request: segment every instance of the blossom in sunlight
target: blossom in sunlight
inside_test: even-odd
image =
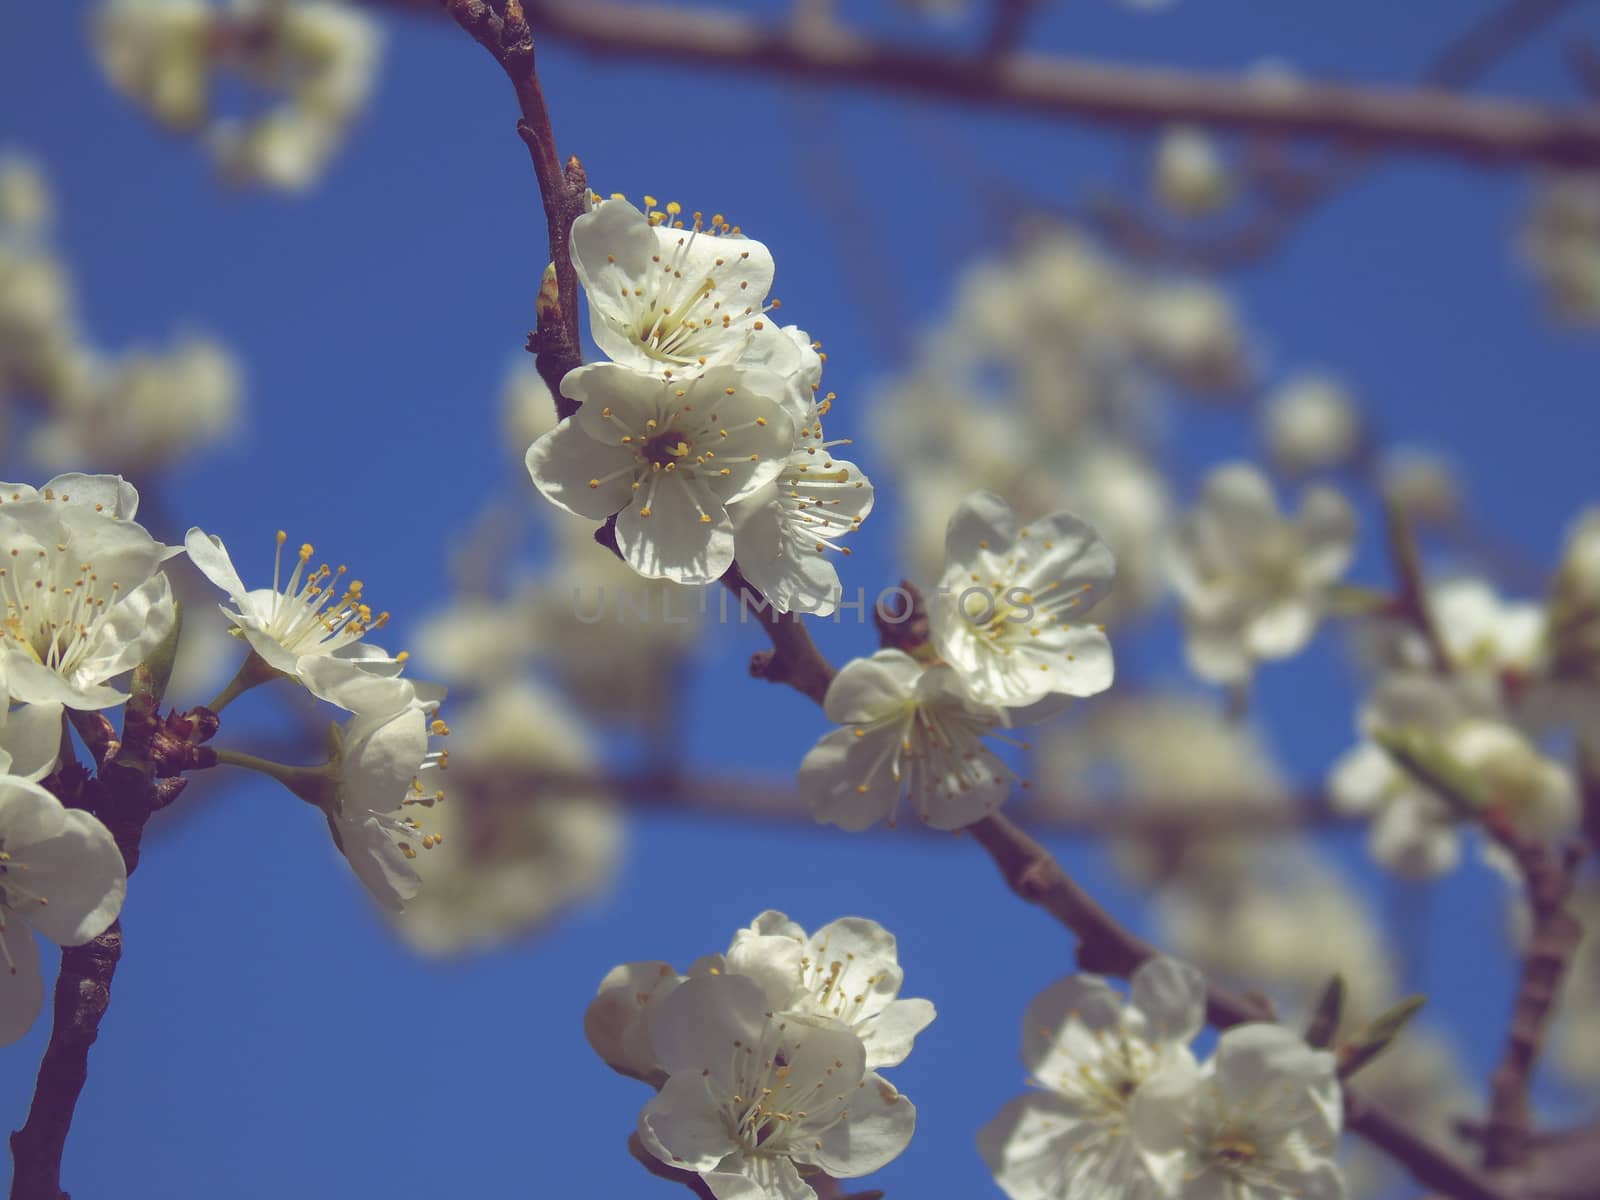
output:
[[[1112,653],[1103,626],[1080,620],[1110,587],[1116,570],[1112,555],[1093,529],[1069,513],[1055,513],[1022,525],[1005,501],[989,491],[969,496],[951,517],[946,536],[946,567],[929,611],[933,643],[975,699],[992,706],[1024,707],[1053,695],[1085,697],[1107,690],[1113,679]]]
[[[875,921],[857,917],[836,919],[810,935],[780,912],[766,911],[736,934],[724,958],[724,971],[755,978],[766,991],[769,1007],[777,1011],[834,1020],[850,1028],[865,1046],[868,1069],[898,1065],[909,1055],[915,1038],[935,1017],[934,1005],[926,999],[898,998],[904,974],[899,964],[895,936]]]
[[[1188,1046],[1204,1024],[1205,982],[1199,972],[1170,958],[1157,958],[1146,963],[1132,975],[1130,996],[1126,1000],[1099,976],[1071,975],[1050,986],[1030,1003],[1023,1020],[1022,1059],[1037,1090],[1013,1099],[978,1135],[979,1149],[1002,1190],[1013,1200],[1077,1200],[1090,1197],[1117,1197],[1121,1200],[1153,1200],[1161,1194],[1130,1133],[1129,1111],[1148,1080],[1168,1071],[1191,1072],[1196,1064]]]
[[[850,1029],[865,1046],[865,1065],[871,1069],[899,1065],[909,1054],[915,1038],[935,1017],[934,1005],[925,999],[899,998],[903,977],[894,936],[875,921],[857,917],[839,918],[810,934],[782,913],[768,910],[735,934],[727,952],[698,958],[683,975],[663,961],[622,964],[607,974],[585,1016],[585,1032],[597,1053],[617,1071],[642,1079],[658,1081],[662,1074],[647,1032],[649,1008],[689,979],[712,975],[742,975],[754,979],[764,989],[769,1009],[816,1022],[835,1022]]]
[[[790,378],[788,393],[797,438],[776,480],[729,506],[736,528],[736,554],[746,579],[757,587],[778,612],[802,611],[824,616],[834,612],[842,589],[835,568],[825,556],[831,551],[849,552],[838,540],[859,528],[874,504],[872,484],[855,464],[829,453],[840,441],[825,441],[821,422],[832,401],[818,398],[823,361],[808,335],[792,325],[781,332],[796,345],[800,367]]]
[[[0,1046],[18,1041],[32,1025],[43,1004],[44,988],[34,930],[62,946],[82,945],[104,932],[119,915],[126,889],[125,863],[112,835],[101,822],[83,810],[66,808],[41,786],[12,775],[0,774]]]
[[[1172,377],[1179,386],[1200,392],[1230,392],[1242,386],[1250,376],[1252,366],[1250,346],[1229,295],[1210,283],[1191,281],[1147,286],[1138,293],[1133,319],[1135,344],[1151,363]]]
[[[294,565],[287,581],[282,578],[282,553],[288,538],[284,531],[277,531],[272,587],[247,590],[221,540],[196,528],[190,529],[184,542],[190,561],[231,600],[233,608],[222,608],[237,633],[270,668],[307,684],[304,664],[313,659],[330,659],[333,663],[319,678],[331,686],[333,665],[349,671],[398,672],[402,660],[363,640],[370,631],[382,628],[388,622],[388,612],[373,613],[364,596],[363,582],[347,578],[347,567],[310,566],[316,551],[306,542],[296,552]]]
[[[972,824],[1000,807],[1010,789],[1013,775],[981,739],[1008,724],[1004,710],[973,701],[962,687],[961,678],[947,666],[926,668],[902,651],[891,649],[848,663],[833,680],[824,699],[827,718],[844,727],[824,735],[800,763],[798,787],[817,821],[858,832],[885,820],[892,827],[902,800],[907,798],[923,822],[937,829],[956,829]]]
[[[649,1037],[667,1081],[640,1113],[638,1131],[646,1150],[666,1164],[697,1173],[719,1200],[805,1200],[816,1193],[800,1171],[820,1171],[835,1178],[854,1178],[881,1168],[905,1150],[915,1128],[916,1108],[881,1076],[867,1068],[864,1044],[844,1025],[771,1011],[765,991],[756,981],[739,975],[713,975],[690,979],[648,1008]]]
[[[1269,399],[1262,416],[1263,433],[1270,459],[1281,469],[1292,474],[1302,474],[1348,466],[1362,448],[1364,433],[1360,411],[1353,396],[1338,379],[1322,374],[1305,374],[1287,380]]]
[[[598,348],[615,363],[657,375],[683,378],[710,367],[737,363],[764,366],[785,377],[800,367],[795,346],[766,315],[775,268],[772,255],[762,243],[745,237],[715,214],[708,225],[695,213],[692,228],[684,228],[678,204],[656,211],[654,197],[645,197],[648,216],[621,197],[611,197],[574,220],[571,236],[571,258],[588,300],[591,332]]]
[[[1331,488],[1313,487],[1306,492],[1300,512],[1293,520],[1279,514],[1269,481],[1255,468],[1245,464],[1229,464],[1216,469],[1206,479],[1199,503],[1181,523],[1170,558],[1171,577],[1182,601],[1187,659],[1194,673],[1210,682],[1235,684],[1247,681],[1258,661],[1289,657],[1307,645],[1320,619],[1328,590],[1346,570],[1354,553],[1355,516],[1347,501]]]
[[[221,439],[234,428],[239,416],[241,389],[239,366],[225,349],[210,340],[190,337],[160,352],[135,351],[107,359],[91,353],[84,358],[84,367],[55,390],[48,416],[28,441],[33,460],[48,466],[87,461],[108,462],[128,471],[156,469]]]
[[[1182,216],[1198,216],[1215,212],[1227,204],[1233,194],[1233,185],[1225,160],[1214,139],[1203,130],[1192,126],[1182,125],[1168,128],[1157,142],[1152,167],[1152,188],[1157,199],[1169,210]]]
[[[784,404],[784,380],[765,370],[726,365],[710,367],[693,377],[676,381],[607,362],[574,369],[563,381],[563,393],[582,402],[578,412],[532,444],[526,465],[538,489],[556,506],[596,521],[616,515],[616,542],[625,560],[641,576],[687,584],[712,583],[728,569],[734,558],[734,523],[727,504],[750,494],[778,477],[793,443],[795,428]]]
[[[448,955],[497,947],[538,928],[565,905],[606,885],[622,850],[623,825],[614,800],[598,780],[601,765],[589,731],[574,719],[560,698],[524,681],[494,687],[452,720],[451,739],[456,759],[469,765],[455,772],[448,803],[430,809],[428,829],[438,848],[414,861],[423,887],[396,918],[395,929],[412,948],[429,955]]]
[[[1342,1200],[1347,1190],[1333,1156],[1342,1124],[1342,1104],[1334,1055],[1310,1048],[1294,1033],[1280,1025],[1263,1023],[1235,1026],[1223,1032],[1211,1059],[1202,1068],[1168,1070],[1142,1087],[1129,1108],[1132,1133],[1165,1195],[1184,1200]]]
[[[382,907],[396,912],[418,893],[422,881],[413,863],[420,851],[434,849],[440,838],[422,825],[421,814],[445,800],[442,777],[448,763],[448,751],[431,749],[430,738],[446,736],[450,729],[437,717],[439,690],[398,678],[351,676],[336,660],[323,656],[303,660],[299,670],[312,693],[353,706],[353,715],[342,725],[333,728],[334,754],[327,773],[291,771],[291,775],[306,782],[296,791],[325,811],[334,842],[362,883]]]
[[[164,125],[180,130],[193,129],[204,120],[207,109],[207,32],[213,15],[207,0],[106,0],[95,12],[91,26],[100,63],[113,85],[147,110]]]
[[[1532,837],[1551,838],[1576,827],[1579,809],[1577,786],[1569,771],[1541,754],[1523,733],[1508,723],[1469,684],[1420,671],[1395,673],[1381,680],[1361,715],[1360,725],[1368,738],[1336,762],[1330,778],[1331,799],[1338,810],[1373,818],[1368,847],[1375,860],[1404,876],[1430,877],[1453,869],[1459,859],[1460,828],[1475,809],[1494,809],[1520,831]],[[1430,757],[1472,778],[1474,795],[1444,796],[1394,759],[1375,739],[1384,736],[1404,736]],[[1490,860],[1499,865],[1499,855],[1489,854]]]
[[[4,693],[0,689],[0,775],[8,775],[34,781],[42,780],[56,765],[61,744],[64,713],[63,706],[56,704],[22,704],[12,707]]]
[[[133,520],[139,503],[136,489],[118,476],[59,475],[38,489],[23,484],[0,483],[0,691],[17,701],[92,710],[115,706],[127,698],[108,682],[133,668],[162,642],[177,621],[170,585],[160,566],[179,549],[162,545]]]

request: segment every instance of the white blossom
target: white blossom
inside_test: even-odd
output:
[[[0,649],[0,690],[16,701],[94,710],[118,705],[127,698],[108,682],[136,666],[170,633],[176,619],[170,586],[159,566],[179,549],[159,544],[133,519],[139,502],[136,490],[120,477],[67,474],[54,478],[38,490],[24,484],[0,483]]]
[[[1167,128],[1157,143],[1152,169],[1152,188],[1159,201],[1169,210],[1182,216],[1198,216],[1213,213],[1227,204],[1233,192],[1233,186],[1226,163],[1214,139],[1203,130],[1193,126],[1180,125]]]
[[[23,704],[11,707],[4,693],[0,690],[0,775],[9,775],[32,781],[39,781],[56,766],[62,737],[64,710],[60,704]]]
[[[915,1108],[884,1079],[866,1068],[863,1043],[845,1026],[770,1011],[764,990],[753,980],[734,974],[690,979],[648,1008],[649,1035],[668,1080],[640,1114],[638,1133],[645,1147],[664,1163],[699,1174],[718,1200],[811,1200],[817,1195],[800,1171],[821,1171],[835,1178],[853,1178],[877,1170],[901,1154],[915,1126]]]
[[[591,332],[598,348],[615,363],[657,375],[684,377],[710,367],[738,363],[766,366],[785,378],[800,367],[794,346],[765,315],[776,267],[766,245],[740,235],[716,214],[707,228],[696,213],[693,228],[683,228],[676,203],[647,215],[620,197],[611,197],[573,221],[570,245],[573,263],[588,300]],[[654,210],[654,197],[645,197],[647,209]]]
[[[1462,486],[1455,466],[1444,456],[1417,448],[1400,448],[1387,452],[1380,461],[1379,472],[1384,495],[1412,520],[1423,525],[1448,525],[1459,518],[1463,505]]]
[[[608,881],[621,854],[624,832],[615,801],[598,780],[601,765],[592,737],[560,698],[524,680],[489,689],[466,710],[451,716],[452,753],[471,765],[466,777],[454,779],[447,803],[429,809],[428,828],[436,850],[413,861],[423,885],[395,920],[395,928],[408,945],[424,954],[439,956],[496,948],[539,927],[564,905],[600,889]],[[543,772],[555,776],[548,782],[532,783]]]
[[[1181,1200],[1340,1200],[1345,1194],[1344,1180],[1332,1157],[1342,1122],[1342,1107],[1334,1055],[1310,1048],[1284,1026],[1263,1023],[1235,1026],[1221,1034],[1214,1056],[1199,1070],[1172,1069],[1150,1081],[1136,1096],[1130,1109],[1133,1134],[1166,1195]]]
[[[434,850],[439,838],[423,826],[419,814],[445,800],[442,778],[449,752],[430,749],[430,736],[446,736],[449,728],[436,717],[440,692],[404,679],[347,673],[333,658],[315,657],[304,661],[299,670],[312,693],[352,707],[353,715],[333,732],[334,750],[330,776],[303,795],[325,811],[334,841],[361,882],[382,907],[396,912],[418,893],[422,881],[412,862],[421,850]]]
[[[556,506],[597,521],[616,515],[616,540],[625,560],[642,576],[688,584],[712,583],[730,567],[734,554],[734,523],[726,506],[777,478],[794,442],[794,425],[784,405],[784,380],[769,371],[728,365],[711,367],[689,379],[663,378],[609,362],[575,368],[563,381],[563,393],[582,402],[578,412],[534,443],[527,453],[527,466],[537,488]]]
[[[1339,380],[1329,375],[1314,373],[1292,377],[1270,396],[1263,414],[1263,430],[1269,456],[1282,469],[1295,475],[1338,468],[1349,464],[1361,450],[1364,434],[1360,411],[1353,396]]]
[[[866,1066],[873,1069],[898,1065],[910,1053],[914,1039],[935,1017],[934,1005],[925,999],[899,999],[904,973],[897,960],[896,938],[876,922],[854,916],[831,921],[811,935],[780,912],[766,911],[737,933],[723,959],[726,972],[753,977],[763,986],[772,1010],[835,1020],[850,1028],[866,1047]]]
[[[62,946],[82,945],[105,931],[119,914],[127,886],[123,858],[110,831],[87,811],[66,808],[41,786],[12,775],[0,774],[0,1045],[10,1045],[25,1034],[42,1008],[44,991],[34,930]]]
[[[1345,571],[1353,554],[1355,517],[1348,503],[1337,492],[1320,486],[1307,490],[1299,516],[1291,520],[1279,514],[1269,482],[1251,465],[1231,464],[1215,469],[1206,479],[1199,505],[1182,521],[1171,556],[1172,579],[1182,601],[1186,635],[1185,650],[1191,669],[1203,679],[1221,684],[1247,681],[1257,661],[1292,656],[1308,643],[1322,614],[1327,591]]]
[[[1165,1071],[1191,1072],[1196,1065],[1188,1045],[1204,1024],[1205,982],[1199,971],[1162,957],[1144,964],[1133,975],[1127,1001],[1099,976],[1073,975],[1057,982],[1031,1001],[1023,1020],[1022,1058],[1037,1089],[1012,1100],[978,1135],[979,1148],[1000,1186],[1012,1200],[1155,1200],[1161,1193],[1130,1135],[1129,1111],[1147,1081]]]
[[[49,185],[37,163],[23,156],[7,153],[0,155],[0,236],[28,237],[35,236],[50,224],[55,209]]]
[[[981,491],[969,497],[952,516],[946,534],[946,565],[936,597],[929,604],[932,641],[975,699],[990,705],[1022,708],[1053,695],[1085,697],[1107,690],[1113,679],[1112,653],[1103,626],[1076,622],[1110,587],[1116,569],[1110,552],[1093,530],[1069,513],[1054,513],[1022,526],[1003,498]]]
[[[295,555],[295,564],[287,580],[282,579],[282,553],[288,538],[284,530],[276,533],[272,587],[247,590],[221,538],[191,527],[184,542],[190,560],[234,605],[221,609],[241,638],[273,669],[310,687],[304,668],[311,659],[332,660],[320,678],[324,689],[331,685],[336,667],[348,672],[369,671],[397,674],[403,661],[362,639],[388,622],[388,612],[373,613],[360,580],[346,579],[347,567],[330,568],[326,563],[310,567],[316,551],[310,543],[302,543]]]
[[[799,788],[817,821],[857,832],[885,820],[893,827],[901,801],[907,797],[922,821],[937,829],[956,829],[974,823],[999,807],[1011,787],[1011,772],[980,739],[1007,724],[1004,710],[974,702],[963,689],[959,677],[948,667],[926,668],[902,651],[889,649],[847,664],[834,679],[825,695],[824,710],[830,720],[845,727],[824,735],[799,766]]]

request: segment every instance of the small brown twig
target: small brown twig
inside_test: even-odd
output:
[[[529,151],[545,211],[547,242],[555,279],[555,296],[536,303],[536,327],[527,340],[527,349],[534,354],[538,371],[554,398],[558,419],[572,415],[579,405],[561,394],[561,383],[568,372],[582,364],[578,319],[577,281],[569,246],[572,223],[588,206],[588,183],[583,167],[574,155],[562,166],[535,62],[535,42],[519,0],[442,0],[450,16],[496,59],[515,89],[522,114],[516,129]]]

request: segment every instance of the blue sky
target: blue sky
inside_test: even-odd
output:
[[[1023,1005],[1071,964],[1071,941],[1045,917],[1013,900],[978,849],[961,841],[738,826],[652,816],[635,822],[617,890],[524,946],[449,968],[420,963],[394,943],[336,860],[317,817],[285,794],[245,781],[152,838],[125,911],[127,950],[68,1151],[66,1187],[83,1197],[147,1188],[175,1198],[458,1194],[671,1195],[627,1158],[622,1145],[645,1093],[602,1067],[579,1037],[580,1013],[604,971],[628,958],[686,960],[715,949],[762,908],[781,908],[809,926],[856,912],[898,933],[909,994],[933,997],[942,1014],[894,1080],[920,1107],[919,1133],[907,1154],[873,1180],[892,1196],[998,1196],[971,1144],[976,1128],[1023,1084],[1015,1049]],[[446,554],[486,494],[508,478],[497,432],[497,388],[529,322],[545,251],[542,216],[507,85],[480,49],[442,21],[393,20],[378,98],[324,184],[304,199],[221,191],[196,146],[162,135],[104,85],[88,55],[79,3],[15,6],[0,39],[0,142],[41,158],[58,193],[58,227],[94,338],[116,347],[196,326],[220,337],[246,364],[251,410],[246,434],[165,482],[155,495],[175,534],[195,522],[263,555],[280,527],[352,562],[405,631],[447,592]],[[1007,237],[932,144],[1037,196],[1067,196],[1136,175],[1140,160],[1130,139],[1079,127],[662,67],[587,60],[554,45],[540,55],[562,150],[583,156],[594,187],[726,212],[774,249],[786,314],[826,341],[840,433],[865,433],[871,383],[896,366],[881,332],[934,318],[962,261]],[[1526,178],[1443,161],[1414,161],[1371,172],[1311,216],[1281,256],[1229,282],[1264,346],[1269,379],[1310,365],[1334,368],[1354,384],[1387,437],[1436,445],[1459,461],[1484,524],[1549,563],[1567,521],[1594,493],[1596,337],[1549,325],[1512,249]],[[1084,55],[1229,69],[1278,55],[1315,74],[1350,80],[1403,80],[1481,3],[1291,5],[1253,0],[1185,0],[1158,18],[1087,0],[1041,19],[1038,42]],[[757,632],[736,627],[706,646],[687,698],[688,756],[708,768],[787,774],[824,725],[808,701],[743,677]],[[1426,907],[1427,955],[1407,970],[1481,1071],[1499,1044],[1506,995],[1482,981],[1504,965],[1499,888],[1484,872],[1467,869],[1438,887]],[[1311,780],[1349,743],[1357,685],[1326,635],[1302,660],[1264,673],[1257,706],[1292,775]],[[1560,27],[1495,70],[1486,85],[1504,93],[1572,98],[1559,62],[1565,35],[1600,35],[1600,13],[1580,4]],[[1239,419],[1200,413],[1172,429],[1181,488],[1222,458],[1255,452],[1254,432]],[[845,574],[849,588],[895,580],[892,496],[885,496]],[[20,1124],[46,1027],[0,1053],[0,1125]],[[1060,846],[1069,868],[1142,920],[1101,852],[1079,841]],[[1147,678],[1177,677],[1176,640],[1157,634],[1127,664]],[[847,229],[817,194],[823,165],[846,174],[855,209]],[[818,637],[835,662],[869,649],[866,631],[825,626]],[[1391,894],[1344,836],[1338,853],[1381,903]],[[866,249],[888,277],[866,293],[846,263]],[[1358,577],[1382,579],[1370,511]],[[871,3],[863,19],[888,27],[894,20]]]

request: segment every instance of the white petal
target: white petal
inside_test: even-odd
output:
[[[985,543],[995,547],[1009,543],[1015,539],[1019,527],[1017,519],[1009,504],[997,494],[989,491],[979,491],[971,494],[957,507],[947,526],[945,542],[945,560],[947,564],[973,564],[986,548]]]
[[[904,784],[893,776],[889,764],[901,737],[897,727],[857,736],[853,729],[836,730],[825,735],[803,759],[799,769],[798,788],[816,821],[851,831],[862,831],[884,820],[893,821]]]
[[[900,1155],[909,1143],[915,1128],[916,1108],[890,1084],[875,1072],[868,1072],[864,1080],[864,1086],[851,1096],[846,1117],[828,1127],[807,1150],[806,1159],[837,1178],[851,1178],[875,1172]]]
[[[63,710],[60,705],[28,704],[13,709],[7,714],[0,711],[0,754],[10,760],[0,770],[34,782],[41,779],[53,769],[58,759],[63,727]]]
[[[894,999],[878,1013],[858,1024],[856,1029],[867,1051],[867,1065],[871,1068],[895,1066],[904,1061],[912,1050],[915,1038],[936,1018],[936,1009],[931,1001],[920,998]]]
[[[824,711],[829,720],[841,725],[874,723],[896,713],[906,705],[923,671],[922,665],[902,650],[879,650],[869,658],[852,660],[839,671],[830,685],[824,700]]]
[[[717,1200],[816,1200],[815,1190],[804,1181],[791,1160],[785,1157],[767,1154],[736,1154],[730,1156],[714,1171],[701,1176]]]
[[[221,539],[213,535],[206,534],[197,526],[188,531],[184,543],[189,559],[210,582],[224,592],[237,603],[241,603],[247,591]]]
[[[12,965],[9,970],[6,965],[6,953],[0,953],[0,1046],[9,1045],[21,1039],[32,1026],[43,1006],[44,990],[37,944],[27,924],[0,907],[0,940],[4,941]]]
[[[546,498],[569,513],[599,521],[619,511],[631,501],[636,457],[631,448],[595,441],[576,424],[576,418],[569,418],[534,442],[527,452],[525,462],[533,483]]]
[[[1314,579],[1330,582],[1343,574],[1353,557],[1356,532],[1356,520],[1354,511],[1342,495],[1330,488],[1318,486],[1306,491],[1296,525],[1304,541],[1304,570]]]
[[[106,622],[102,625],[79,673],[96,682],[102,682],[132,669],[146,659],[172,631],[177,621],[177,612],[169,580],[164,572],[158,572],[111,607]]]
[[[688,1072],[673,1075],[641,1112],[638,1125],[640,1139],[653,1155],[668,1165],[699,1173],[712,1170],[739,1147],[725,1125],[719,1102],[724,1098],[714,1094],[709,1080],[696,1073]]]
[[[680,978],[668,963],[656,961],[621,964],[606,975],[584,1015],[585,1035],[598,1055],[616,1070],[642,1079],[659,1070],[649,1038],[644,1014],[649,1005],[665,997],[679,985]]]
[[[1167,957],[1159,957],[1146,962],[1132,976],[1131,1003],[1145,1016],[1151,1038],[1185,1045],[1194,1038],[1205,1023],[1206,983],[1204,976],[1195,968]]]
[[[729,1072],[734,1041],[753,1046],[766,1026],[766,993],[756,981],[736,975],[717,975],[690,979],[647,1008],[646,1023],[659,1065],[670,1075],[685,1073],[696,1075],[707,1070],[719,1078]]]
[[[641,576],[652,579],[664,579],[687,585],[711,584],[721,577],[734,560],[733,523],[724,506],[696,480],[674,480],[662,472],[648,477],[634,502],[617,516],[616,539],[625,561]]]

